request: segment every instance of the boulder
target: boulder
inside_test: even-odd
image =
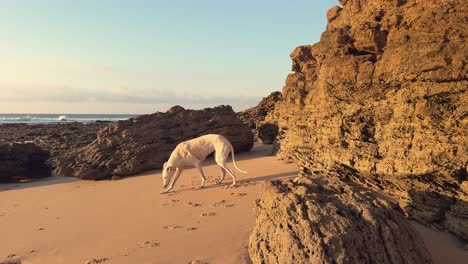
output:
[[[291,54],[293,73],[287,75],[281,98],[264,121],[277,125],[279,130],[277,139],[278,157],[285,160],[297,161],[299,165],[311,171],[324,173],[335,172],[339,175],[348,175],[348,180],[388,195],[397,201],[409,216],[426,225],[433,225],[451,232],[468,241],[468,198],[467,167],[468,65],[467,22],[468,4],[458,0],[409,0],[405,1],[365,0],[343,0],[340,7],[334,7],[328,13],[328,24],[318,43],[298,47]]]
[[[262,144],[273,144],[273,143],[275,139],[278,134],[278,126],[274,124],[269,123],[265,123],[261,125],[260,125],[257,130],[257,135],[258,141]]]
[[[331,175],[308,175],[291,180],[270,182],[266,184],[265,189],[255,207],[256,223],[249,242],[249,253],[253,263],[276,263],[280,264],[295,263],[386,263],[390,264],[403,263],[411,264],[418,263],[432,263],[431,257],[426,249],[422,240],[406,218],[398,204],[370,190],[354,184],[348,184]]]
[[[10,181],[27,180],[51,176],[51,169],[47,161],[49,158],[49,152],[44,150],[40,147],[32,143],[11,143],[7,144],[0,144],[0,181]]]
[[[50,124],[0,124],[0,144],[12,142],[32,142],[50,153],[49,161],[54,169],[56,166],[57,159],[67,155],[77,149],[86,146],[97,138],[97,132],[109,122],[100,121],[100,122],[85,124],[74,122],[76,123]]]
[[[261,100],[257,106],[253,107],[241,112],[237,113],[237,116],[246,124],[251,128],[254,135],[258,136],[258,128],[263,122],[269,113],[271,113],[274,108],[276,102],[280,100],[281,96],[281,92],[275,91],[270,94],[269,96],[265,97]]]
[[[122,176],[131,175],[149,170],[160,169],[178,143],[207,134],[220,134],[226,137],[233,145],[235,152],[249,151],[253,146],[253,135],[249,128],[239,120],[230,106],[222,106],[200,110],[188,110],[176,105],[164,113],[159,112],[109,124],[98,132],[96,140],[84,147],[59,160],[56,174],[67,176],[71,176],[89,180],[97,180],[110,178],[114,176]]]

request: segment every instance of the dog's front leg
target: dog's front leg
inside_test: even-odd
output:
[[[206,178],[203,171],[201,164],[201,162],[197,162],[195,165],[199,171],[201,178],[201,188],[203,188],[205,183]]]
[[[168,192],[172,189],[179,177],[182,172],[183,171],[178,168],[176,168],[176,172],[175,173],[174,178],[169,187],[161,192],[161,194],[164,194]]]

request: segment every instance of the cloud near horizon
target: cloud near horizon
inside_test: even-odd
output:
[[[49,102],[53,103],[57,102],[68,103],[92,103],[137,104],[160,105],[178,105],[196,107],[207,107],[216,105],[227,104],[239,110],[255,105],[261,100],[262,96],[250,96],[217,94],[211,94],[207,95],[184,91],[175,91],[159,89],[131,89],[127,88],[105,89],[95,90],[61,86],[36,86],[38,89],[32,89],[26,86],[11,85],[10,88],[3,89],[2,96],[0,96],[0,102],[9,102],[13,101],[20,102]],[[6,84],[0,84],[1,87],[7,87]]]

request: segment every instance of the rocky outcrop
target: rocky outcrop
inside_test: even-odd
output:
[[[276,92],[272,92],[269,96],[265,97],[261,100],[257,106],[248,109],[244,111],[237,114],[240,119],[252,129],[252,131],[259,141],[264,144],[271,144],[270,138],[275,138],[277,134],[277,129],[272,129],[272,126],[277,126],[264,121],[267,115],[272,112],[275,106],[275,103],[281,99],[281,93],[277,91]],[[261,126],[264,126],[262,132],[259,131]]]
[[[331,175],[300,176],[294,180],[268,182],[264,191],[255,208],[257,223],[250,238],[249,251],[253,263],[393,263],[432,263],[431,258],[424,245],[422,240],[402,213],[397,203],[392,202],[383,196],[354,184],[348,184]]]
[[[417,0],[397,1],[341,0],[341,5],[333,8],[327,13],[328,25],[319,43],[309,46],[300,46],[291,53],[293,73],[287,76],[281,99],[265,120],[278,125],[278,156],[283,159],[297,161],[299,165],[314,173],[336,172],[346,182],[354,182],[385,194],[397,200],[408,215],[420,222],[448,230],[463,239],[468,239],[468,185],[467,181],[468,133],[468,68],[467,20],[468,6],[461,0]]]
[[[230,106],[222,106],[200,110],[186,110],[178,105],[163,113],[158,112],[150,115],[144,115],[126,120],[113,123],[100,130],[95,141],[63,158],[58,161],[57,174],[95,180],[104,179],[114,176],[121,176],[130,175],[154,169],[160,169],[178,143],[207,134],[222,134],[233,144],[235,152],[249,151],[253,146],[253,135],[249,128],[239,120]]]
[[[278,135],[278,126],[274,124],[269,123],[266,123],[259,125],[257,129],[257,137],[259,142],[263,144],[273,144],[274,140],[275,140],[277,135]]]
[[[20,142],[32,142],[50,153],[49,161],[53,167],[56,167],[57,158],[67,156],[76,149],[86,146],[97,138],[97,131],[109,123],[103,122],[99,122],[97,123],[84,124],[80,123],[52,124],[36,124],[32,125],[28,124],[0,124],[0,143]]]
[[[12,143],[8,144],[0,144],[0,181],[8,181],[29,180],[31,179],[47,177],[51,175],[51,169],[47,161],[49,157],[49,152],[44,150],[40,147],[32,143],[27,143],[23,144],[17,143]]]

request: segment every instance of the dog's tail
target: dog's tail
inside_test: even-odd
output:
[[[238,168],[240,167],[237,167],[235,160],[234,154],[234,150],[232,145],[231,144],[231,149],[232,161],[234,166],[239,172],[243,173],[247,173],[247,172],[240,169]]]

